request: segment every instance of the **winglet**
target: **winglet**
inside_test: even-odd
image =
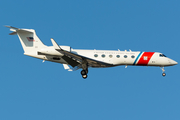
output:
[[[53,38],[51,38],[51,41],[53,45],[56,50],[62,50]]]

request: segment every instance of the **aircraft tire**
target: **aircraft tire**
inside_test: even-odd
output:
[[[87,74],[85,70],[82,70],[81,73],[82,76]]]
[[[81,76],[85,79],[87,78],[87,74]]]
[[[162,73],[162,76],[165,77],[166,75],[166,73]]]

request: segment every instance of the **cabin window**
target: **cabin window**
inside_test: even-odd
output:
[[[105,54],[102,54],[103,59],[105,56]]]
[[[95,53],[94,57],[98,57],[97,53],[96,55]]]
[[[120,58],[120,55],[115,56],[118,58]]]
[[[114,56],[110,55],[108,56],[111,58]]]
[[[134,54],[133,56],[132,54],[131,58],[135,58]]]
[[[127,55],[124,55],[124,58],[127,58]]]

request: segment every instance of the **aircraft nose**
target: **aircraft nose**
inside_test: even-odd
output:
[[[169,61],[171,65],[177,65],[179,63],[173,60],[171,60]]]
[[[177,65],[179,63],[175,61],[174,60],[174,65]]]

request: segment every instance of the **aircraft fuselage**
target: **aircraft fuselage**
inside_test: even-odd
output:
[[[13,32],[9,34],[11,35],[15,35],[17,34],[19,38],[24,51],[24,54],[33,57],[41,59],[44,61],[46,60],[63,64],[64,68],[69,71],[77,70],[78,69],[82,69],[81,74],[84,79],[87,78],[88,69],[89,67],[98,68],[111,67],[123,65],[128,66],[128,65],[137,66],[157,66],[161,67],[163,74],[161,75],[165,76],[164,69],[164,67],[168,66],[172,66],[178,64],[177,62],[167,57],[163,54],[158,52],[144,52],[127,50],[123,51],[117,50],[118,51],[108,50],[89,50],[77,49],[73,49],[69,46],[60,46],[56,43],[54,39],[51,38],[51,43],[52,41],[53,46],[47,46],[43,44],[41,40],[37,37],[35,30],[31,29],[21,29],[9,26],[5,26],[9,28]]]
[[[87,50],[73,49],[71,48],[67,51],[69,52],[89,58],[99,61],[109,64],[110,65],[104,66],[100,65],[90,66],[88,67],[107,67],[123,65],[127,65],[144,66],[157,66],[162,67],[176,65],[177,63],[177,62],[167,57],[163,54],[158,52],[150,52],[130,51],[124,51],[116,50],[118,51],[108,50]],[[53,47],[48,47],[50,48],[45,48],[41,50],[39,50],[38,54],[37,52],[27,53],[25,54],[27,55],[41,59],[64,64],[69,64],[64,60],[60,58],[64,55],[59,52],[55,51]],[[59,47],[64,48],[65,46],[61,46]],[[68,46],[66,46],[66,48],[70,47]],[[40,54],[41,53],[43,54]],[[55,56],[57,57],[54,57]]]

